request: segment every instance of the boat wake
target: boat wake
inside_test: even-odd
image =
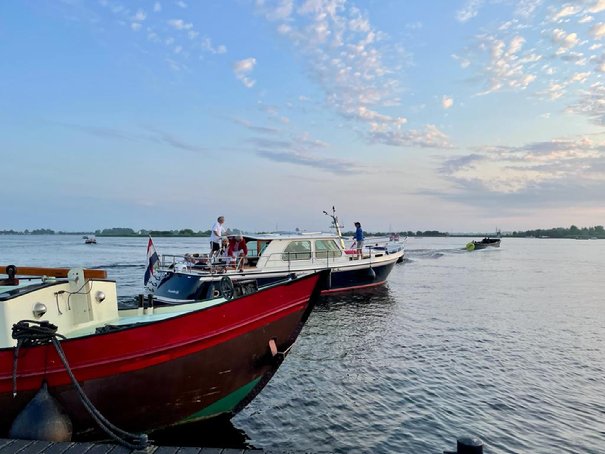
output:
[[[109,264],[100,266],[97,268],[110,270],[123,269],[145,269],[146,265],[143,263],[130,263],[132,264],[125,263],[127,264],[121,263],[112,263],[114,264]]]
[[[406,249],[406,259],[438,259],[444,256],[452,254],[456,254],[461,253],[467,251],[465,249],[453,248],[447,249]]]

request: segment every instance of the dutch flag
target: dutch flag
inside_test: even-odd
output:
[[[147,266],[144,277],[144,286],[146,286],[153,275],[154,275],[159,259],[158,255],[156,251],[151,237],[149,237],[147,249]]]

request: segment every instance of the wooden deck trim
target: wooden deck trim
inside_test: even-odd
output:
[[[21,267],[17,266],[16,276],[46,276],[60,278],[66,278],[70,269],[71,268],[57,268],[35,267]],[[87,279],[107,279],[107,271],[102,269],[84,269],[84,277]],[[5,274],[7,266],[3,265],[0,265],[0,273]]]

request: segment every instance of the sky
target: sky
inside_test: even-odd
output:
[[[0,230],[46,228],[65,231],[84,231],[115,227],[208,230],[219,214],[226,216],[225,226],[249,231],[288,230],[327,230],[330,221],[322,212],[334,206],[346,230],[359,220],[367,231],[441,230],[451,232],[491,232],[605,224],[605,0],[550,1],[544,0],[55,0],[0,1],[0,171],[4,204],[0,213]]]

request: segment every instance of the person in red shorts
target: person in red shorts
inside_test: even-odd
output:
[[[235,265],[236,269],[242,270],[248,251],[246,243],[242,236],[238,234],[233,237],[229,239],[229,246],[227,251],[227,255],[230,259]]]

